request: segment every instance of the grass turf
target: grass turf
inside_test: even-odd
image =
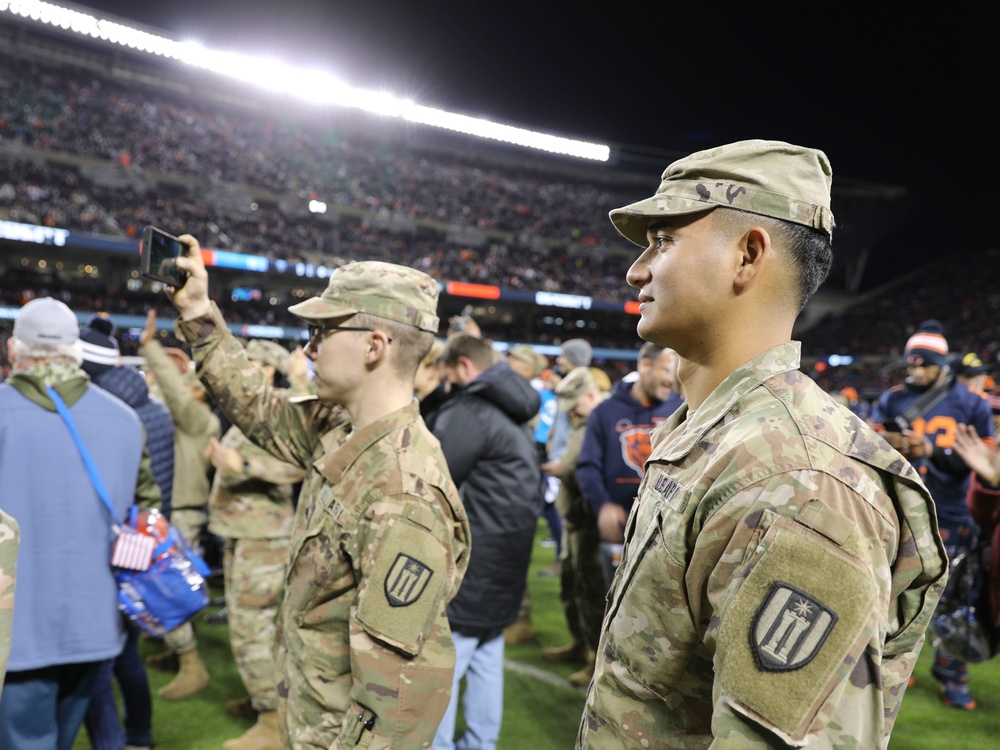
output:
[[[554,562],[554,550],[536,543],[528,582],[532,597],[532,618],[539,636],[536,642],[506,648],[506,659],[525,668],[506,671],[504,718],[499,747],[514,750],[565,750],[573,746],[585,694],[563,681],[578,665],[547,663],[540,654],[543,647],[565,644],[570,639],[558,598],[559,577],[538,575]],[[925,646],[915,671],[917,683],[907,691],[888,750],[978,750],[1000,746],[1000,659],[970,667],[970,687],[978,702],[976,711],[966,712],[942,706],[936,683],[930,675],[931,649]],[[222,709],[226,699],[246,696],[231,656],[226,626],[205,625],[200,616],[194,621],[202,655],[213,678],[208,690],[183,701],[167,702],[155,697],[155,691],[169,681],[172,675],[149,669],[154,706],[153,735],[157,750],[217,750],[225,740],[241,735],[252,723],[227,716]],[[91,746],[82,730],[72,750],[89,750]],[[158,643],[142,642],[143,654],[154,653],[162,648]],[[548,535],[544,523],[540,521],[537,542]],[[542,680],[531,673],[535,669],[557,679]]]

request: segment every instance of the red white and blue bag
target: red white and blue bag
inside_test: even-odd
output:
[[[191,549],[182,535],[159,510],[142,510],[135,506],[131,507],[127,525],[118,519],[99,474],[77,431],[66,406],[54,389],[47,387],[47,392],[67,426],[78,448],[96,492],[110,514],[116,539],[111,558],[118,587],[118,597],[120,610],[146,631],[158,637],[170,632],[208,605],[207,579],[209,572],[207,565]]]

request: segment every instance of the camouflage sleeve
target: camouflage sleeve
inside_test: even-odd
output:
[[[204,435],[211,431],[211,424],[214,416],[209,406],[199,401],[194,397],[174,363],[159,342],[152,340],[139,348],[139,353],[145,360],[147,366],[154,376],[173,419],[175,428],[187,434]]]
[[[135,504],[143,508],[159,508],[162,502],[162,495],[151,469],[151,457],[144,442],[137,480],[134,499]]]
[[[19,527],[14,519],[0,509],[0,691],[2,691],[3,680],[6,670],[10,648],[16,574],[16,563],[19,540]]]
[[[244,348],[230,332],[217,306],[213,302],[211,314],[189,321],[177,321],[174,326],[178,337],[192,346],[198,375],[213,399],[235,425],[253,442],[272,455],[301,467],[308,467],[322,434],[346,421],[342,411],[314,401],[303,404],[292,403],[287,392],[271,387],[261,370],[247,359]]]
[[[230,487],[250,479],[255,479],[277,485],[293,484],[305,478],[307,472],[302,468],[272,455],[258,446],[244,439],[237,450],[244,461],[242,471],[234,472],[228,471],[220,472],[219,479],[223,486]]]
[[[369,750],[408,750],[429,747],[449,701],[455,657],[446,611],[456,567],[447,523],[438,510],[432,509],[426,498],[399,496],[374,503],[370,521],[358,536],[361,571],[357,603],[350,626],[351,691],[352,710],[348,712],[336,748],[364,744],[364,732],[371,732]]]
[[[879,748],[887,740],[936,599],[922,596],[938,571],[929,571],[919,587],[921,601],[897,602],[924,568],[917,555],[913,539],[852,490],[821,473],[804,471],[772,478],[727,500],[705,521],[691,565],[692,581],[702,579],[708,607],[701,617],[708,625],[705,642],[714,642],[713,748],[800,746],[820,736],[824,747],[857,746]]]

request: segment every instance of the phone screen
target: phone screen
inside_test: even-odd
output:
[[[153,227],[145,227],[140,247],[141,265],[141,271],[144,276],[177,287],[182,287],[187,280],[187,273],[178,267],[177,258],[183,253],[187,253],[187,246],[171,235]]]

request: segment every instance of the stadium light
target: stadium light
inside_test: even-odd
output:
[[[268,89],[285,93],[313,104],[345,106],[389,117],[398,117],[410,122],[543,151],[597,161],[609,161],[610,149],[607,145],[580,141],[436,109],[387,93],[352,88],[325,71],[301,70],[274,59],[208,49],[195,42],[180,42],[92,15],[39,0],[0,0],[0,12],[52,26],[117,45],[168,58]]]

